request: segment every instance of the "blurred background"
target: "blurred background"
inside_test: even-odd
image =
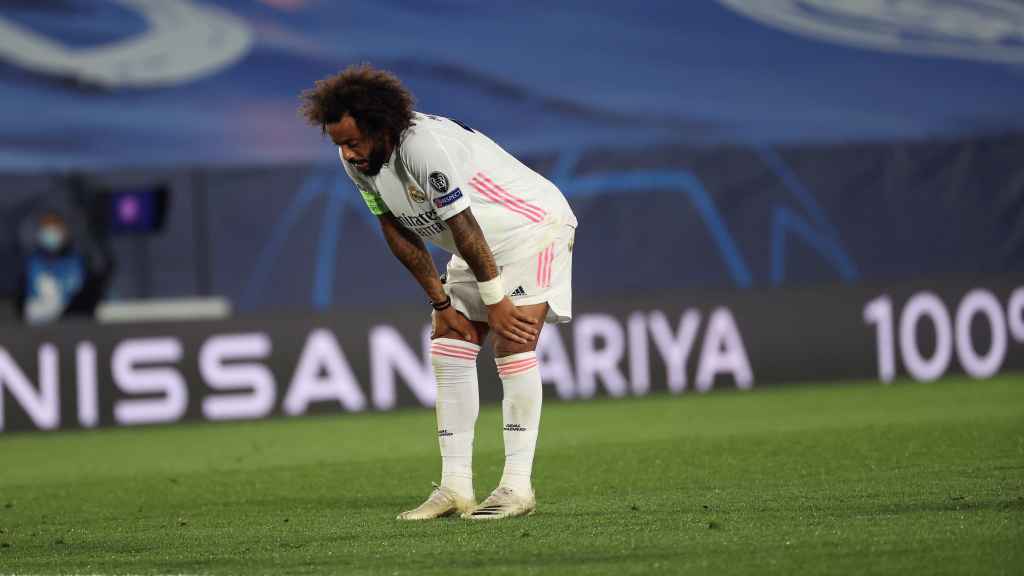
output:
[[[417,94],[417,110],[456,118],[487,134],[562,188],[580,220],[573,273],[578,322],[544,336],[545,381],[560,398],[846,379],[937,378],[954,371],[984,378],[1024,364],[1024,5],[1003,0],[710,0],[699,2],[542,2],[254,0],[9,0],[0,4],[0,421],[9,429],[69,427],[376,408],[432,403],[421,342],[428,315],[421,291],[389,254],[373,219],[343,172],[331,142],[297,116],[297,95],[315,81],[361,61],[394,71]],[[224,415],[203,403],[217,390],[249,406]],[[118,401],[158,406],[135,420],[119,416]],[[308,401],[288,403],[289,392],[309,385]],[[241,361],[263,371],[224,376]],[[483,396],[497,399],[496,383]]]

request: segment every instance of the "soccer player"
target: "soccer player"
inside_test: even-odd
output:
[[[431,360],[437,385],[436,415],[442,464],[441,483],[421,505],[398,516],[401,520],[431,519],[456,514],[469,519],[497,519],[530,514],[536,507],[531,478],[542,403],[542,386],[535,349],[543,322],[563,323],[571,320],[571,254],[577,221],[562,193],[548,180],[534,172],[480,132],[453,119],[413,111],[413,97],[393,74],[362,64],[322,80],[302,95],[302,111],[309,123],[322,129],[338,147],[342,165],[379,222],[390,250],[423,288],[432,306]],[[476,358],[488,335],[492,338],[498,372],[503,384],[505,466],[499,486],[477,507],[471,469],[474,429],[479,407]],[[440,278],[423,240],[428,240],[452,254],[445,275]]]

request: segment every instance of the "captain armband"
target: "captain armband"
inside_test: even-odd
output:
[[[373,215],[378,216],[388,213],[389,210],[379,194],[367,191],[359,188],[360,193],[368,208]]]

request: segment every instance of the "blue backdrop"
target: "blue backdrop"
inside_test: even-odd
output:
[[[296,95],[316,79],[363,60],[397,71],[419,97],[419,109],[461,117],[521,154],[602,145],[621,148],[682,141],[760,143],[915,138],[1024,128],[1024,7],[1008,2],[1004,13],[992,13],[991,1],[816,2],[747,0],[631,3],[596,1],[485,3],[468,0],[313,1],[277,0],[263,2],[63,0],[59,2],[6,1],[0,9],[0,121],[0,169],[102,166],[331,161],[331,153],[317,134],[296,120]],[[734,6],[805,6],[811,36],[756,19]],[[896,44],[880,49],[868,44],[874,27],[894,21],[900,35]],[[887,5],[921,5],[947,19],[927,27],[915,13],[903,14]],[[852,19],[844,5],[877,4],[876,12]],[[831,38],[817,28],[838,21],[844,27]],[[934,43],[953,55],[916,54]],[[198,41],[206,44],[197,52],[182,49]]]

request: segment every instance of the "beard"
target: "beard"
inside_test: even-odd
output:
[[[369,176],[376,176],[380,171],[389,158],[389,152],[383,141],[378,141],[374,146],[367,158],[367,164],[366,169],[361,172]]]

